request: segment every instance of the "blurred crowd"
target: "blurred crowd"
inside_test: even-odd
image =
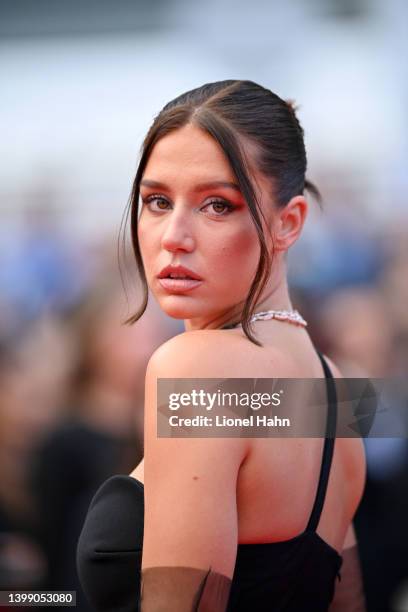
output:
[[[87,242],[65,232],[58,216],[48,207],[36,207],[18,221],[2,223],[0,249],[0,589],[46,589],[77,590],[77,610],[90,610],[79,585],[75,567],[75,547],[89,502],[102,481],[116,473],[130,473],[142,457],[144,374],[149,356],[164,340],[183,331],[182,322],[167,319],[151,298],[145,315],[132,327],[122,323],[136,309],[140,298],[135,269],[125,263],[125,289],[120,274],[114,234]],[[377,229],[354,222],[337,210],[321,216],[319,232],[312,227],[291,253],[289,263],[292,302],[309,322],[309,329],[316,346],[334,360],[346,376],[383,378],[404,376],[408,359],[408,220]],[[370,612],[408,610],[408,526],[408,448],[406,438],[365,439],[368,461],[367,489],[355,520]]]
[[[76,590],[78,610],[89,610],[78,582],[75,565],[75,548],[89,503],[98,486],[112,474],[129,473],[142,458],[144,374],[149,355],[165,340],[181,330],[181,324],[165,318],[158,307],[151,303],[142,319],[132,327],[122,324],[139,302],[131,303],[132,285],[126,283],[122,260],[122,282],[114,237],[102,238],[89,245],[64,234],[58,219],[49,208],[40,208],[25,217],[19,227],[3,226],[0,273],[1,302],[0,335],[0,589],[46,589]],[[132,292],[137,295],[137,285]]]

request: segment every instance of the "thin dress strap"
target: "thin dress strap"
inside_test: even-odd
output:
[[[325,359],[321,353],[317,351],[323,367],[326,380],[328,407],[325,440],[323,449],[321,469],[315,500],[306,530],[307,531],[316,531],[320,518],[324,503],[329,477],[334,448],[337,422],[337,394],[333,375]]]

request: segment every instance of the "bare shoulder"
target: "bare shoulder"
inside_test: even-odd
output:
[[[241,335],[230,333],[226,330],[213,329],[215,330],[197,330],[184,332],[170,339],[161,345],[151,356],[148,366],[148,371],[157,371],[161,376],[174,377],[206,377],[210,378],[227,377],[239,377],[239,366],[245,354],[245,359],[250,359],[252,349],[249,341]]]
[[[186,378],[236,378],[237,347],[243,345],[237,337],[234,338],[223,330],[196,330],[182,333],[166,341],[153,353],[147,365],[145,387],[145,440],[147,432],[154,436],[156,425],[157,380],[161,378],[181,379]],[[203,438],[199,444],[195,438],[192,446],[196,452],[199,445],[204,449],[223,446],[236,447],[242,454],[242,449],[246,449],[248,445],[246,438],[232,438],[226,441],[219,438]],[[183,439],[182,445],[188,446],[188,439]]]

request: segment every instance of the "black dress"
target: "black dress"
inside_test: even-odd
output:
[[[238,544],[236,561],[228,603],[227,612],[326,612],[333,597],[336,577],[340,578],[340,570],[343,560],[336,550],[321,538],[316,532],[323,506],[328,482],[334,447],[337,417],[337,395],[332,374],[323,356],[319,353],[326,379],[328,402],[328,415],[320,475],[315,500],[306,529],[297,536],[285,541],[268,543]],[[140,587],[144,513],[144,488],[142,483],[129,475],[114,475],[101,486],[93,497],[79,540],[77,550],[77,567],[81,583],[86,594],[97,612],[137,612],[140,608]]]

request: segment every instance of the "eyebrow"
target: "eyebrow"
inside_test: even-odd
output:
[[[240,193],[241,191],[238,184],[228,181],[218,180],[211,181],[199,184],[194,187],[193,191],[198,193],[199,192],[207,191],[207,190],[219,187],[227,188],[232,189]],[[159,189],[169,190],[169,188],[166,184],[159,181],[151,180],[147,179],[143,179],[140,184],[142,186]]]

